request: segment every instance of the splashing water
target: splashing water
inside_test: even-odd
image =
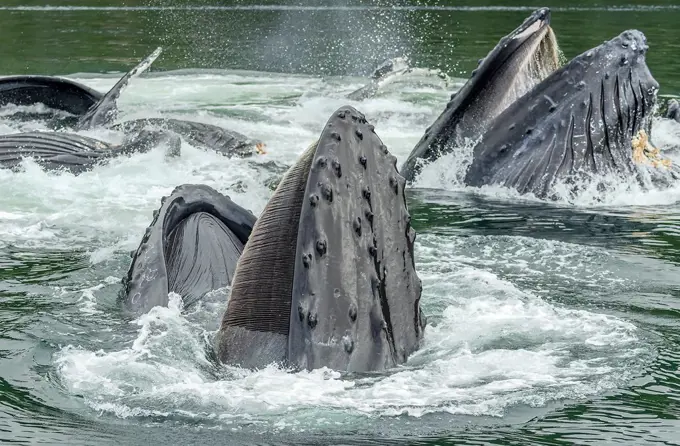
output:
[[[342,96],[361,85],[355,77],[326,79],[246,72],[188,73],[144,77],[135,81],[122,96],[120,106],[124,117],[158,116],[163,109],[175,116],[215,123],[267,142],[268,154],[248,159],[230,159],[183,144],[180,159],[165,160],[163,146],[148,153],[119,158],[82,175],[44,172],[29,160],[21,172],[0,171],[0,185],[6,193],[0,197],[0,237],[5,245],[83,251],[92,269],[86,281],[52,286],[53,298],[73,302],[86,325],[68,330],[53,359],[58,381],[69,395],[82,397],[81,414],[149,422],[171,421],[258,431],[316,432],[391,429],[406,434],[410,428],[396,419],[422,419],[432,416],[507,416],[517,405],[539,408],[564,399],[580,399],[619,387],[638,374],[655,351],[637,327],[613,315],[568,308],[552,301],[550,294],[522,288],[491,268],[512,264],[516,274],[550,274],[573,281],[594,270],[613,281],[598,258],[607,252],[594,247],[587,257],[570,243],[512,238],[502,241],[420,231],[416,244],[416,262],[423,285],[423,304],[430,321],[423,346],[405,365],[382,374],[348,375],[325,369],[294,373],[271,366],[254,372],[216,363],[211,344],[227,302],[228,290],[217,290],[189,311],[182,310],[181,297],[171,294],[168,308],[157,307],[130,322],[112,310],[118,281],[128,266],[127,252],[136,247],[161,198],[181,183],[207,183],[258,215],[272,193],[262,178],[281,173],[271,166],[288,166],[314,140],[333,111],[347,102],[364,112],[382,139],[402,161],[421,136],[423,128],[439,114],[450,92],[429,87],[414,87],[409,98],[396,93],[354,104]],[[463,189],[460,179],[466,165],[459,152],[426,167],[418,185],[441,189]],[[640,192],[604,197],[610,205],[625,204],[654,199],[660,202],[674,200],[674,191]],[[109,77],[80,79],[94,88],[105,91],[115,80]],[[4,120],[0,131],[17,131],[24,125]],[[97,130],[86,134],[109,140],[117,136],[113,132]],[[511,191],[484,189],[475,192],[512,197]],[[428,427],[435,431],[451,422]]]

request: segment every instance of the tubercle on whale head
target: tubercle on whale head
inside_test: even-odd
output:
[[[535,87],[532,93],[528,94],[523,102],[531,103],[533,94],[536,102],[529,107],[534,107],[546,99],[551,107],[550,113],[565,103],[565,99],[579,91],[584,93],[598,91],[606,85],[613,84],[627,84],[633,82],[646,101],[646,106],[651,107],[655,103],[659,85],[646,64],[645,56],[648,48],[644,34],[637,30],[626,30],[615,37],[591,49],[580,54],[551,74],[540,84]],[[650,114],[651,108],[645,111]]]

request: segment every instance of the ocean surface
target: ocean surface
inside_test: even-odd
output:
[[[644,192],[633,184],[621,184],[604,193],[588,189],[571,201],[547,202],[499,188],[468,188],[461,185],[465,151],[440,159],[406,195],[417,234],[416,267],[423,284],[422,305],[429,320],[424,345],[405,365],[381,374],[347,375],[325,369],[290,374],[273,366],[255,372],[218,364],[211,345],[227,302],[228,289],[217,291],[186,311],[179,298],[134,320],[122,312],[117,298],[131,258],[162,199],[181,183],[208,184],[259,215],[272,193],[270,186],[318,136],[332,112],[348,103],[363,112],[401,164],[480,59],[537,7],[551,6],[552,24],[565,57],[571,58],[633,27],[646,33],[650,47],[647,64],[661,86],[660,100],[680,95],[680,10],[673,2],[352,2],[259,2],[47,1],[7,0],[0,5],[0,74],[44,74],[68,76],[102,92],[159,45],[165,49],[148,74],[132,81],[120,98],[121,119],[170,116],[214,123],[265,141],[268,154],[234,160],[183,143],[181,158],[165,159],[163,147],[116,160],[80,175],[44,171],[27,159],[21,172],[0,172],[0,444],[138,445],[164,444],[409,445],[680,445],[680,186]],[[351,102],[344,96],[364,85],[375,65],[393,56],[407,56],[415,67],[441,70],[449,78],[419,73],[386,86],[373,98]],[[0,109],[0,133],[45,129],[45,122],[12,120],[17,112],[40,111],[10,106]],[[680,124],[657,120],[653,128],[653,140],[661,149],[680,143]],[[96,130],[82,133],[115,143],[122,136],[114,131]]]

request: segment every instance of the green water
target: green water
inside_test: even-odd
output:
[[[475,391],[474,397],[422,403],[428,409],[421,415],[417,390],[405,401],[383,403],[379,393],[400,392],[387,386],[367,395],[338,392],[310,409],[296,386],[289,396],[292,406],[281,409],[275,391],[262,392],[265,409],[255,410],[228,399],[241,390],[257,395],[267,383],[256,379],[234,389],[218,385],[234,379],[204,356],[197,360],[189,354],[204,347],[201,326],[211,330],[222,309],[189,317],[189,329],[177,328],[179,317],[168,316],[167,344],[141,343],[156,356],[119,360],[138,336],[138,327],[122,314],[115,300],[130,257],[161,198],[181,182],[209,182],[260,210],[269,192],[259,171],[243,164],[195,154],[171,167],[158,167],[151,155],[77,178],[28,173],[0,175],[0,231],[5,237],[0,247],[0,444],[472,444],[525,445],[680,444],[680,211],[678,190],[658,195],[617,196],[605,208],[579,207],[427,189],[411,190],[407,196],[419,239],[417,265],[425,286],[424,307],[434,326],[446,327],[447,311],[490,326],[493,334],[461,335],[471,352],[472,366],[450,372],[474,375],[481,365],[493,369],[473,384],[447,381],[426,367],[421,381],[441,379],[441,393]],[[649,44],[648,63],[664,95],[680,95],[680,10],[672,1],[636,2],[593,1],[571,2],[340,2],[324,9],[325,2],[258,2],[48,1],[6,0],[0,6],[0,74],[96,74],[124,71],[159,45],[165,50],[151,70],[170,74],[132,85],[123,101],[133,111],[146,114],[174,108],[195,116],[213,115],[266,142],[281,163],[290,164],[321,126],[338,100],[319,79],[368,74],[384,58],[406,54],[416,66],[438,68],[455,77],[465,77],[497,42],[540,5],[552,7],[552,25],[567,59],[633,27],[645,32]],[[411,103],[395,94],[364,104],[384,140],[402,160],[445,103],[448,91],[418,95]],[[446,344],[446,333],[434,331],[436,343],[420,360],[435,363],[461,346]],[[485,363],[485,352],[513,366],[507,371]],[[196,77],[197,69],[211,69],[219,81]],[[525,354],[543,368],[533,377]],[[188,382],[171,380],[175,363]],[[356,380],[358,390],[373,385],[370,377]],[[334,80],[332,85],[351,91],[348,81]],[[635,339],[622,346],[613,338],[630,336]],[[233,70],[264,72],[252,77]],[[490,308],[469,307],[477,299]],[[287,383],[269,385],[283,393]],[[317,418],[332,421],[319,427]],[[281,428],[277,416],[289,423]]]
[[[79,72],[124,71],[132,63],[162,44],[165,48],[164,57],[153,66],[155,70],[187,68],[223,68],[318,74],[369,74],[372,66],[388,57],[407,53],[415,65],[442,69],[453,75],[466,76],[502,36],[524,19],[532,8],[547,6],[554,9],[552,24],[565,55],[572,57],[629,28],[637,28],[645,33],[651,48],[648,58],[650,68],[661,85],[661,94],[680,94],[680,79],[677,74],[680,66],[680,31],[676,25],[680,12],[673,1],[635,2],[600,1],[556,2],[524,1],[396,2],[404,8],[392,11],[389,6],[395,2],[336,2],[337,8],[379,5],[385,9],[324,9],[325,2],[179,2],[169,2],[178,9],[162,9],[170,3],[144,0],[128,0],[123,4],[128,7],[155,8],[150,10],[129,10],[25,11],[8,9],[0,13],[0,32],[6,45],[0,49],[5,73],[69,74]],[[55,5],[62,6],[95,5],[99,7],[120,6],[121,2],[102,1],[92,2],[77,0],[56,2],[9,0],[2,5]],[[252,5],[301,5],[309,9],[246,9]],[[234,10],[181,9],[201,5],[245,8]],[[457,10],[426,9],[430,6],[461,8]],[[486,6],[510,10],[477,10]],[[406,8],[410,4],[426,8],[413,10]],[[634,10],[637,4],[644,9]]]

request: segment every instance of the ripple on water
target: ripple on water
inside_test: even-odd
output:
[[[135,321],[139,330],[121,351],[97,351],[70,345],[59,351],[56,361],[61,379],[70,392],[83,396],[91,408],[120,418],[196,418],[219,424],[299,431],[340,430],[369,425],[370,420],[417,419],[430,415],[503,417],[517,406],[542,407],[561,400],[581,399],[614,389],[639,374],[652,349],[640,339],[635,326],[616,317],[560,307],[521,289],[490,272],[464,265],[452,255],[457,242],[427,234],[419,247],[420,274],[423,280],[425,308],[431,319],[423,348],[404,366],[383,374],[360,376],[345,375],[326,369],[291,374],[274,366],[257,371],[215,366],[209,354],[212,331],[191,320],[217,320],[226,305],[222,303],[182,314],[178,297],[169,308],[156,308]]]

